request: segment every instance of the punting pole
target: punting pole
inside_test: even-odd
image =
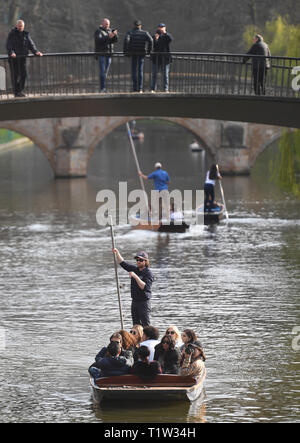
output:
[[[115,274],[117,289],[118,298],[119,308],[120,315],[121,329],[124,329],[123,317],[120,292],[120,287],[118,273],[118,266],[115,254],[113,253],[114,258]],[[114,237],[113,224],[112,218],[110,215],[110,228],[112,244],[112,247],[115,248],[115,241]]]
[[[221,194],[224,207],[225,215],[227,220],[229,219],[229,215],[227,210],[226,205],[224,194],[223,187],[221,182],[219,179],[220,190]]]
[[[223,187],[221,181],[222,180],[217,180],[219,181],[220,189],[222,200],[224,207],[225,215],[227,220],[229,219],[229,215],[227,210],[224,194]],[[218,174],[219,172],[219,166],[217,165],[216,164],[217,168]]]
[[[133,155],[136,165],[137,170],[139,177],[141,188],[143,191],[146,198],[146,193],[143,179],[139,174],[141,171],[139,163],[136,152],[135,146],[133,140],[131,131],[129,123],[127,121],[126,126],[128,135],[132,151]],[[147,208],[148,207],[148,203],[146,200]],[[149,211],[149,209],[148,208],[148,213]]]

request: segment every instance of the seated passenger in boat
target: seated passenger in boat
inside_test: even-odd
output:
[[[159,362],[162,370],[162,374],[178,374],[179,370],[180,358],[180,353],[179,349],[175,347],[175,341],[171,335],[165,335],[159,344],[155,346],[154,360]]]
[[[182,354],[181,362],[180,367],[180,375],[185,376],[191,376],[196,377],[201,376],[203,371],[205,367],[204,363],[206,359],[201,343],[197,340],[195,342],[188,344]]]
[[[117,376],[124,375],[129,373],[130,369],[133,365],[133,357],[130,351],[130,357],[120,356],[122,349],[120,343],[112,342],[108,345],[106,354],[104,358],[99,358],[97,362],[89,368],[90,374],[96,379],[103,377]]]
[[[172,337],[175,341],[175,345],[176,347],[180,347],[182,345],[182,341],[180,332],[178,328],[176,326],[172,325],[168,327],[165,333],[165,335],[171,335]]]
[[[171,222],[179,221],[183,221],[183,214],[180,210],[176,209],[174,203],[172,203],[170,209],[170,218]]]
[[[186,329],[182,332],[181,336],[183,344],[182,345],[180,348],[180,351],[183,352],[186,346],[190,343],[192,343],[197,340],[197,336],[195,332],[191,329]]]
[[[145,326],[143,330],[143,340],[140,344],[140,346],[147,346],[149,349],[150,353],[149,360],[150,362],[154,360],[155,345],[156,346],[159,342],[158,340],[159,336],[159,331],[156,327],[152,326]]]
[[[143,327],[140,325],[135,325],[131,328],[130,333],[130,334],[134,335],[134,336],[136,340],[136,347],[139,347],[141,342],[142,342],[143,338]]]
[[[122,348],[120,356],[128,356],[128,354],[124,348],[123,350],[123,344],[122,335],[118,332],[114,332],[110,338],[110,342],[115,342],[120,343],[120,344]],[[107,352],[107,346],[106,346],[102,348],[96,356],[95,358],[95,362],[101,358],[105,357],[105,356]]]
[[[134,365],[131,372],[135,374],[142,379],[146,381],[153,380],[156,376],[162,372],[159,362],[155,361],[149,361],[150,351],[148,347],[143,345],[138,348],[137,352],[138,356],[138,361]]]
[[[138,347],[137,344],[137,339],[134,334],[132,334],[129,332],[125,330],[120,330],[119,333],[121,335],[122,339],[122,347],[123,353],[125,350],[125,354],[126,356],[126,351],[131,351],[133,355],[134,361],[137,361],[137,356],[136,351]]]

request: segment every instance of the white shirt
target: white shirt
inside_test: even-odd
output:
[[[155,346],[159,343],[159,340],[150,339],[140,343],[140,346],[147,346],[150,351],[149,362],[153,361],[154,359]]]
[[[216,180],[213,180],[209,178],[210,171],[208,171],[206,177],[205,183],[208,184],[212,184],[214,187],[215,185]],[[220,177],[220,175],[217,176]]]

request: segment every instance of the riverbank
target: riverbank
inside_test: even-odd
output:
[[[33,145],[33,142],[29,139],[25,137],[21,137],[23,138],[16,139],[10,142],[6,143],[1,143],[0,146],[0,155],[7,152],[18,149],[25,147],[23,146]]]

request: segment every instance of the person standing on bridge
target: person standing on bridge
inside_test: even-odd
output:
[[[170,44],[173,40],[172,35],[167,32],[165,23],[160,23],[157,28],[156,32],[153,37],[154,47],[153,52],[151,57],[152,61],[152,71],[151,92],[154,93],[157,88],[157,76],[159,71],[161,71],[163,76],[164,91],[169,93],[169,76],[170,66],[172,59],[170,53]]]
[[[270,58],[271,54],[270,50],[268,46],[261,35],[256,34],[253,39],[253,44],[247,54],[252,55],[252,73],[253,77],[255,94],[258,95],[265,95],[265,88],[267,76],[267,72],[270,67]],[[243,59],[243,63],[246,63],[250,57],[245,56]]]
[[[143,92],[143,82],[144,64],[145,56],[151,53],[153,48],[153,41],[148,31],[142,30],[142,23],[139,19],[134,22],[134,29],[128,32],[127,33],[124,40],[124,54],[132,58],[132,72],[133,92]]]
[[[25,24],[23,20],[18,20],[15,28],[11,30],[8,36],[6,45],[9,58],[9,62],[11,73],[12,84],[15,96],[16,97],[26,97],[23,92],[27,75],[26,62],[26,58],[30,51],[37,56],[44,56],[41,52],[37,50],[36,46],[30,36],[29,32],[24,30]]]
[[[104,18],[99,28],[95,32],[94,36],[95,42],[95,53],[101,53],[98,58],[99,63],[100,75],[100,92],[106,92],[106,81],[111,63],[111,55],[113,52],[114,43],[118,42],[118,33],[117,29],[111,30],[110,25],[110,19]]]

